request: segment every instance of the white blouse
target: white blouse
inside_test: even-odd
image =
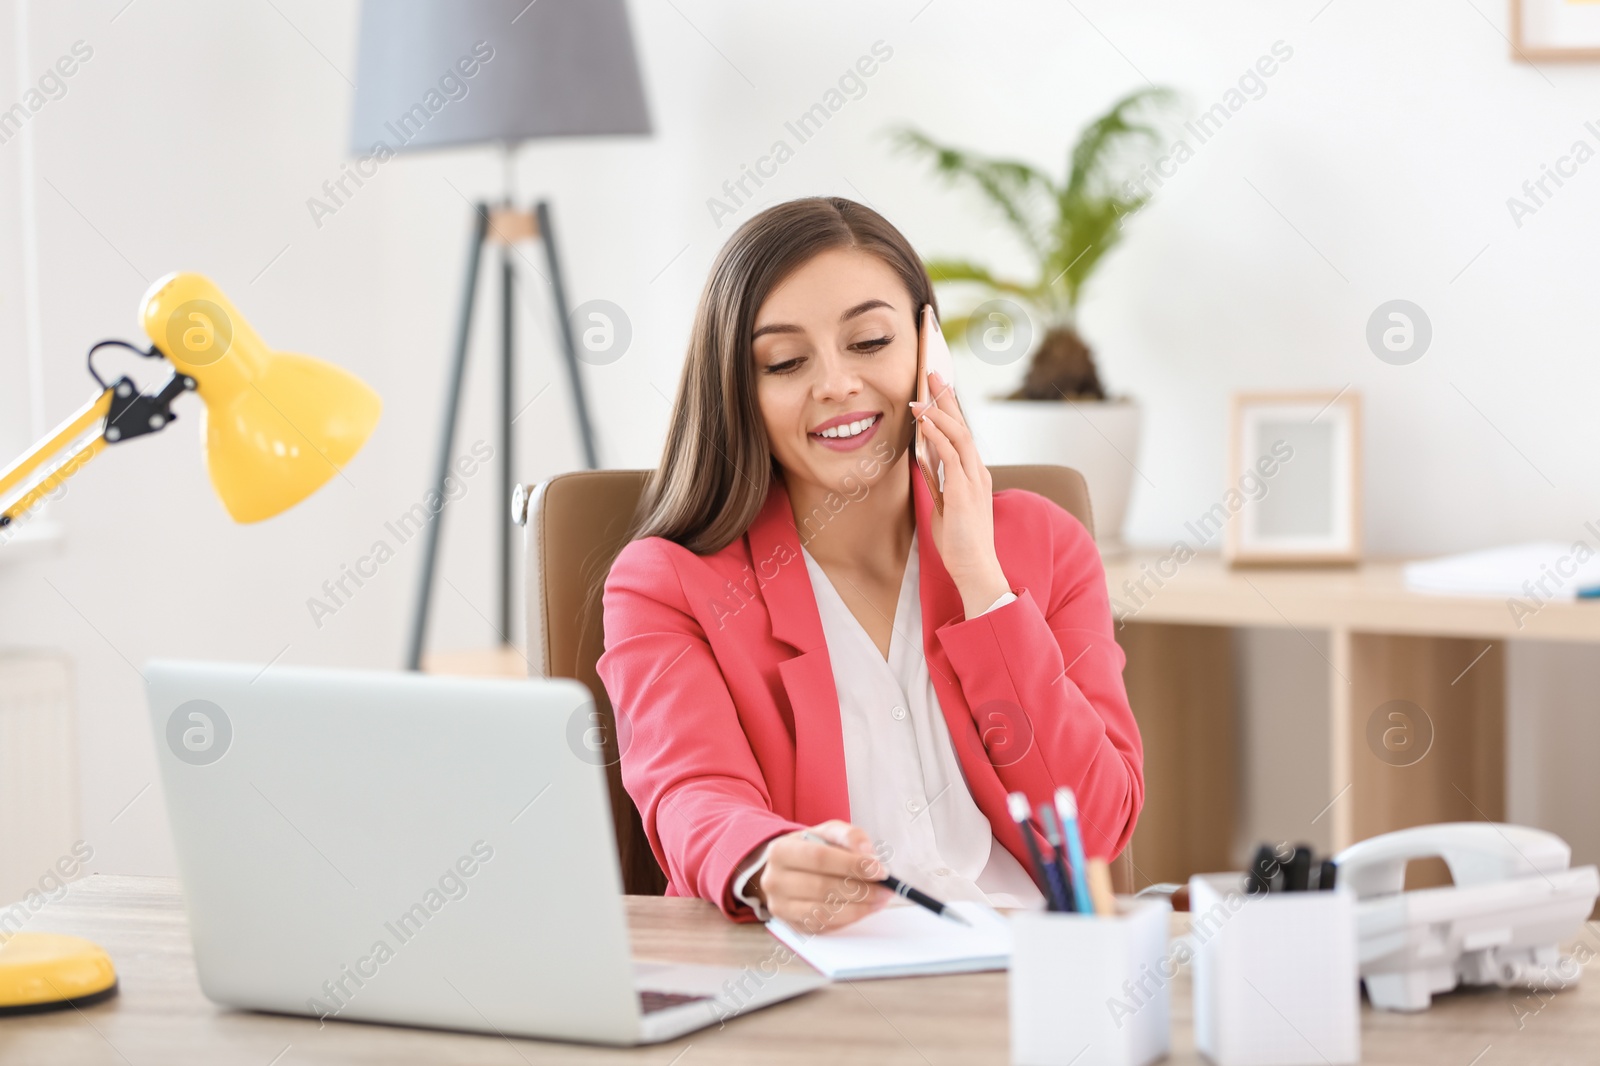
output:
[[[971,899],[999,907],[1035,907],[1043,905],[1043,896],[1024,868],[995,837],[987,819],[972,798],[953,747],[923,651],[918,552],[914,530],[895,613],[887,661],[811,554],[801,549],[814,590],[836,684],[841,717],[851,822],[865,829],[877,843],[887,845],[887,869],[902,880],[942,900]],[[733,895],[752,907],[762,921],[771,916],[745,889],[767,858],[765,848],[739,869]],[[1017,598],[1009,590],[983,613],[1008,604]]]

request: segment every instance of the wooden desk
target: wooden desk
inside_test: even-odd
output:
[[[1216,814],[1232,810],[1237,800],[1238,750],[1231,628],[1288,627],[1304,637],[1325,632],[1330,731],[1285,758],[1326,758],[1333,789],[1328,810],[1334,849],[1397,828],[1443,821],[1500,821],[1505,819],[1505,642],[1512,639],[1600,642],[1600,602],[1551,603],[1518,622],[1504,599],[1421,594],[1404,588],[1401,560],[1375,560],[1354,568],[1228,568],[1215,553],[1201,553],[1180,564],[1172,553],[1140,550],[1105,563],[1120,643],[1129,658],[1124,679],[1146,743],[1146,802],[1132,846],[1141,880],[1185,881],[1191,873],[1237,868],[1231,820]],[[1432,746],[1415,762],[1392,748],[1380,759],[1387,737],[1397,744],[1420,739],[1430,726]],[[1439,866],[1424,881],[1439,879]]]
[[[198,988],[178,883],[168,879],[97,876],[73,884],[66,898],[40,912],[27,928],[86,936],[106,947],[120,971],[121,993],[111,1000],[83,1010],[0,1018],[0,1062],[60,1066],[216,1066],[297,1066],[308,1063],[517,1065],[633,1061],[691,1066],[752,1063],[907,1066],[1009,1062],[1006,973],[840,983],[662,1046],[621,1050],[356,1023],[332,1022],[227,1010],[205,1001]],[[1590,973],[1574,990],[1540,1000],[1497,990],[1448,995],[1417,1016],[1363,1012],[1363,1064],[1592,1064],[1600,1047],[1600,975]],[[636,952],[642,956],[738,966],[757,965],[778,945],[760,926],[730,924],[704,901],[631,896],[628,905]],[[1172,984],[1172,1064],[1202,1063],[1193,1050],[1190,985],[1186,968]],[[1591,950],[1600,948],[1600,924],[1585,934]],[[1187,929],[1187,915],[1174,915],[1174,933]]]

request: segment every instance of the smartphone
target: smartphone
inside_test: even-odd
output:
[[[916,398],[921,403],[931,398],[926,372],[931,369],[939,375],[950,389],[954,389],[954,360],[930,304],[923,307],[920,314],[917,371]],[[924,437],[920,418],[916,423],[914,441],[915,457],[930,491],[938,514],[943,515],[943,464],[937,460],[934,450]]]

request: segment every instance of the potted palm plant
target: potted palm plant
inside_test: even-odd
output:
[[[1143,117],[1177,99],[1172,89],[1147,86],[1125,96],[1084,128],[1069,155],[1067,172],[1061,181],[1026,162],[985,157],[940,143],[910,126],[893,131],[896,146],[929,160],[939,177],[978,189],[1022,243],[1038,272],[1030,279],[1010,280],[969,259],[933,258],[925,263],[937,286],[963,289],[962,312],[946,315],[942,325],[947,338],[964,337],[973,356],[992,364],[1016,363],[1031,355],[1020,385],[1007,395],[963,396],[963,408],[987,463],[1061,463],[1078,468],[1088,481],[1102,554],[1122,551],[1121,531],[1134,475],[1139,439],[1140,409],[1130,397],[1107,395],[1092,351],[1078,329],[1078,308],[1087,280],[1124,235],[1124,221],[1148,202],[1150,189],[1127,180],[1161,151],[1160,131]]]

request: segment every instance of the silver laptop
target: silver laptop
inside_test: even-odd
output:
[[[153,662],[146,666],[150,712],[202,991],[219,1004],[276,1012],[622,1045],[663,1041],[820,987],[821,976],[632,960],[603,766],[588,742],[594,705],[586,687],[572,680],[501,680],[203,663]]]

